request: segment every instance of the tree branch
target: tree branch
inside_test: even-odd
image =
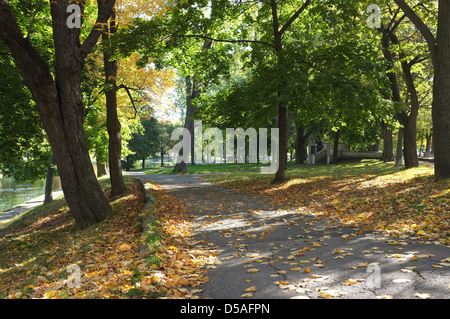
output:
[[[263,41],[253,40],[242,39],[238,40],[232,40],[218,39],[207,36],[201,35],[183,35],[181,36],[190,37],[201,38],[217,42],[236,43],[256,43],[265,45],[275,48],[274,45]]]
[[[429,28],[407,3],[403,0],[394,0],[396,4],[400,7],[409,19],[416,27],[420,32],[426,40],[432,55],[433,66],[436,64],[437,41],[435,37]]]
[[[81,48],[82,52],[82,57],[86,58],[96,44],[99,38],[103,32],[106,26],[106,24],[112,14],[113,10],[116,0],[97,0],[98,6],[98,13],[96,22],[92,28],[90,33],[86,39],[83,43]]]
[[[300,9],[297,10],[283,26],[279,32],[281,37],[285,31],[286,31],[295,20],[306,8],[311,2],[311,0],[306,0],[305,2]]]
[[[54,86],[53,78],[46,62],[39,54],[33,46],[28,38],[24,37],[17,23],[17,21],[11,9],[7,0],[0,0],[0,37],[5,43],[14,58],[16,64],[20,70],[25,82],[36,100],[40,101],[39,97],[35,95],[37,87],[48,85]]]
[[[132,95],[130,91],[130,88],[124,84],[122,84],[117,87],[117,90],[121,89],[125,89],[132,104],[132,106],[134,110],[134,117],[131,119],[135,119],[138,113],[138,111],[135,105]]]

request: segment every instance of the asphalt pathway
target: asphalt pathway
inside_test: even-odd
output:
[[[255,195],[236,191],[202,180],[196,175],[142,175],[138,177],[153,181],[164,187],[186,205],[191,214],[195,215],[196,228],[194,236],[198,247],[215,253],[218,258],[217,264],[207,266],[209,281],[199,287],[204,290],[198,295],[202,298],[227,299],[277,299],[288,298],[311,299],[322,298],[373,299],[378,298],[417,299],[421,298],[448,299],[450,295],[450,248],[439,241],[407,236],[393,237],[381,232],[369,232],[339,224],[295,207],[280,209],[272,204],[264,195]]]

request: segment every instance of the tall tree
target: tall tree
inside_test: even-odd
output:
[[[106,99],[107,123],[107,127],[109,138],[108,146],[109,154],[109,169],[111,185],[111,197],[117,196],[123,194],[126,189],[122,174],[121,159],[122,140],[121,125],[118,117],[117,92],[118,88],[117,84],[118,66],[118,61],[112,58],[112,53],[113,49],[109,40],[111,35],[115,34],[118,27],[116,21],[116,12],[113,8],[113,12],[102,35],[102,39],[105,46],[105,49],[103,53],[104,67],[104,71],[106,86],[105,93]],[[101,0],[101,6],[104,6],[104,0]]]
[[[52,147],[60,176],[65,197],[71,212],[78,226],[83,228],[103,220],[111,214],[112,210],[96,178],[86,144],[83,126],[84,116],[84,109],[81,92],[81,74],[86,58],[98,41],[111,14],[116,0],[106,0],[103,6],[98,6],[97,20],[82,44],[80,39],[81,28],[69,28],[67,21],[69,16],[68,9],[70,1],[66,0],[56,1],[49,1],[51,12],[53,37],[55,56],[55,69],[53,73],[47,63],[34,47],[29,38],[24,35],[8,0],[0,0],[0,36],[9,49],[38,107],[40,116]],[[82,27],[84,19],[85,2],[79,4],[81,16],[77,17]]]
[[[438,19],[436,36],[432,30],[425,22],[405,0],[394,0],[395,2],[419,31],[425,39],[431,54],[434,70],[433,101],[432,111],[433,125],[435,168],[435,179],[439,179],[450,178],[450,120],[449,116],[450,112],[450,2],[447,0],[438,0]]]

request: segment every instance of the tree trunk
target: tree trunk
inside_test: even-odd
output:
[[[393,148],[393,138],[392,131],[387,124],[383,122],[382,124],[383,134],[383,153],[382,158],[383,162],[390,162],[394,161]]]
[[[97,172],[97,176],[98,178],[103,176],[107,175],[106,163],[102,163],[99,159],[99,157],[97,157],[96,160]]]
[[[53,187],[54,167],[55,163],[53,154],[52,157],[51,162],[47,169],[46,176],[45,194],[44,199],[44,204],[47,204],[53,201],[52,190],[53,192]]]
[[[416,125],[416,121],[411,119],[407,121],[404,127],[404,154],[405,168],[411,168],[418,167],[419,165],[418,157],[417,152],[417,140],[416,138],[417,134]]]
[[[405,59],[406,57],[404,53],[400,52],[399,56],[401,60],[402,69],[407,89],[407,91],[410,103],[410,110],[408,116],[405,110],[399,115],[399,119],[404,128],[404,153],[405,167],[408,168],[418,167],[419,165],[417,150],[417,120],[420,104],[414,82],[414,79],[411,70],[412,64],[407,62]],[[397,37],[391,33],[391,35],[394,44],[399,44]]]
[[[198,79],[196,77],[186,76],[185,80],[186,82],[186,112],[184,128],[188,129],[191,135],[191,148],[190,152],[191,158],[191,164],[195,166],[195,142],[194,125],[194,121],[192,117],[196,110],[196,106],[191,102],[200,96],[202,91],[203,83]],[[173,172],[178,173],[187,173],[187,163],[181,162],[175,165]],[[211,40],[205,42],[202,49],[207,50],[213,45]]]
[[[433,93],[433,106],[432,110],[433,128],[433,141],[435,172],[435,177],[437,180],[450,178],[450,2],[447,0],[439,0],[439,11],[438,18],[436,60]]]
[[[450,97],[450,2],[447,0],[439,0],[438,5],[438,12],[437,36],[436,38],[424,22],[404,0],[395,0],[396,4],[400,7],[420,32],[425,39],[427,43],[431,53],[434,70],[433,101],[432,113],[434,136],[433,150],[434,154],[435,180],[450,178]]]
[[[425,153],[429,155],[430,153],[431,155],[431,146],[433,130],[431,129],[429,133],[427,131],[426,134],[426,146]]]
[[[285,174],[287,158],[287,154],[286,131],[286,106],[285,108],[280,101],[278,108],[278,115],[279,137],[279,153],[278,166],[279,164],[278,170],[275,175],[273,182],[283,182],[285,179]]]
[[[103,54],[106,89],[105,94],[106,99],[107,121],[107,128],[109,139],[108,149],[109,151],[109,168],[111,187],[111,198],[125,193],[126,189],[122,174],[121,159],[122,143],[121,124],[118,118],[117,107],[117,81],[116,81],[118,69],[117,60],[111,60],[111,55],[105,51]],[[108,30],[105,30],[102,35],[103,42],[108,45],[110,34],[114,34],[117,29],[115,19],[115,14],[114,12],[108,24]]]
[[[334,140],[333,153],[333,158],[332,160],[334,164],[337,164],[338,162],[338,150],[340,134],[340,130],[336,131],[338,132],[335,132]]]
[[[403,139],[404,133],[403,135],[404,130],[403,128],[399,128],[397,146],[396,151],[395,166],[402,166],[403,164],[403,143],[404,137]]]
[[[313,132],[313,130],[309,130],[305,135],[305,130],[303,126],[295,122],[296,132],[295,154],[295,165],[299,165],[303,164],[307,156],[306,147],[305,143],[308,138]]]
[[[287,158],[286,127],[287,125],[287,111],[286,107],[281,99],[283,95],[282,92],[285,86],[283,85],[284,79],[283,73],[284,67],[284,62],[282,48],[283,50],[282,41],[282,33],[280,33],[278,19],[277,4],[275,0],[271,0],[273,21],[274,45],[277,62],[280,71],[277,77],[278,82],[277,95],[279,100],[278,105],[278,115],[279,141],[279,149],[278,170],[275,175],[273,182],[283,182],[285,179],[285,173]]]
[[[67,1],[50,2],[51,9],[55,55],[55,80],[47,64],[33,47],[28,38],[24,37],[6,1],[0,1],[0,35],[9,48],[38,107],[41,118],[55,157],[66,201],[77,224],[81,229],[101,221],[108,217],[113,212],[96,178],[85,140],[83,125],[84,117],[84,109],[81,93],[81,73],[85,59],[101,33],[94,29],[81,46],[79,41],[80,29],[69,29],[66,24],[67,14]],[[107,6],[99,12],[99,23],[109,16],[111,8],[114,2],[109,1]]]

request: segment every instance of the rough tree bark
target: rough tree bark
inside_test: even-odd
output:
[[[383,162],[390,162],[394,161],[393,148],[393,133],[391,129],[390,130],[388,124],[383,122],[382,124],[383,134],[383,153],[382,158]]]
[[[115,0],[106,0],[105,6],[98,13],[96,24],[84,42],[80,44],[80,29],[74,28],[70,29],[67,25],[67,13],[68,1],[50,1],[55,55],[55,72],[54,77],[48,65],[33,47],[28,38],[24,37],[7,0],[0,0],[0,36],[8,47],[38,107],[41,118],[55,157],[66,201],[78,226],[83,228],[103,220],[111,214],[112,210],[96,178],[86,144],[83,126],[84,116],[84,109],[81,93],[81,73],[86,57],[95,45],[102,32],[102,25],[106,23],[112,11]]]
[[[117,107],[117,93],[118,89],[117,82],[118,65],[117,60],[112,60],[111,54],[106,49],[103,54],[105,79],[106,87],[105,93],[107,116],[107,128],[109,139],[108,145],[109,157],[109,168],[111,187],[111,198],[125,193],[126,189],[122,173],[121,159],[122,145],[121,123],[118,118]],[[113,34],[117,31],[117,27],[115,19],[115,11],[114,9],[107,26],[102,35],[102,39],[108,49],[110,49],[108,44],[111,34]],[[104,6],[104,0],[100,0],[101,6]]]

